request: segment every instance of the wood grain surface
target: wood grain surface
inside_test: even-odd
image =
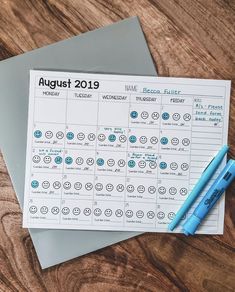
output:
[[[145,234],[138,237],[42,271],[39,264],[31,239],[27,231],[21,228],[22,215],[3,159],[0,155],[0,291],[132,291],[235,291],[235,257],[234,253],[235,239],[235,208],[234,183],[227,193],[226,200],[225,230],[223,236],[197,236],[190,238],[180,235],[158,234]],[[234,86],[235,76],[235,1],[231,0],[125,0],[121,1],[91,0],[0,0],[0,59],[2,60],[63,39],[107,25],[130,16],[138,15],[139,17],[160,76],[171,76],[231,79]],[[235,156],[235,93],[233,88],[231,102],[229,140],[231,147],[231,154]]]

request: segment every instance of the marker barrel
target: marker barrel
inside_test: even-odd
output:
[[[187,220],[183,226],[184,233],[187,235],[193,235],[202,221],[203,221],[206,216],[223,194],[235,177],[235,160],[230,159],[220,174],[206,194],[200,202],[189,219]]]
[[[229,148],[226,144],[220,150],[218,153],[206,168],[202,174],[199,180],[188,197],[183,204],[170,224],[169,223],[168,229],[172,231],[178,225],[180,221],[193,204],[202,191],[203,189],[211,178],[221,163],[226,153],[228,152]]]

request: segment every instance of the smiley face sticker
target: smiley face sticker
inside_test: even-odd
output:
[[[126,190],[127,188],[127,192],[132,193],[134,190],[135,189],[133,185],[129,184],[131,185],[127,185]]]
[[[46,206],[42,206],[40,209],[41,214],[45,215],[46,214],[48,213],[48,207]]]
[[[94,159],[91,157],[89,157],[89,159],[88,157],[86,161],[87,165],[92,166],[94,163]]]
[[[106,189],[109,193],[110,192],[114,189],[114,186],[110,183],[106,185]]]
[[[97,191],[102,191],[103,187],[103,184],[101,183],[96,183],[95,188]]]
[[[94,141],[96,136],[95,135],[94,133],[90,133],[89,135],[88,133],[88,140],[90,141]]]
[[[139,116],[138,115],[137,111],[133,111],[130,113],[130,117],[133,119],[135,119]]]
[[[104,159],[102,158],[98,158],[96,162],[98,166],[103,166],[104,164]]]
[[[65,181],[67,182],[64,182],[63,187],[65,190],[69,190],[71,187],[71,183],[69,181]]]
[[[119,161],[118,159],[118,166],[120,167],[124,167],[126,163],[124,159],[120,159]]]
[[[186,121],[190,121],[191,119],[191,115],[189,113],[185,113],[187,114],[184,114],[183,119]]]
[[[67,165],[71,165],[73,161],[72,157],[68,156],[65,158],[65,162]]]
[[[54,216],[55,215],[59,214],[59,208],[56,206],[55,206],[51,208],[51,212]]]
[[[144,212],[142,210],[138,210],[136,213],[136,217],[139,218],[139,219],[144,217]]]
[[[174,121],[178,121],[180,118],[180,114],[178,113],[174,113],[172,116],[172,117]]]
[[[119,218],[123,216],[123,211],[121,209],[117,209],[115,212],[116,217],[120,217]]]
[[[36,214],[38,209],[37,208],[36,206],[32,205],[31,207],[30,205],[29,212],[32,214]]]
[[[151,210],[147,212],[147,218],[152,219],[156,216],[155,215],[154,211],[151,211]]]
[[[181,168],[183,171],[187,171],[189,168],[189,167],[188,163],[183,163],[181,164]]]
[[[157,144],[158,140],[159,139],[155,136],[152,136],[150,139],[151,144]]]
[[[159,117],[159,113],[157,112],[153,112],[151,115],[151,116],[153,120],[157,120]]]
[[[35,132],[34,130],[34,137],[38,139],[42,137],[42,132],[40,130],[36,130]]]
[[[168,219],[173,220],[175,216],[175,213],[173,212],[169,212],[168,215]]]
[[[56,189],[60,189],[61,185],[62,184],[58,181],[55,181],[53,184],[53,188]]]
[[[139,139],[139,140],[141,144],[145,144],[147,141],[147,137],[145,136],[141,136]]]
[[[109,167],[113,167],[115,164],[115,160],[111,158],[107,160],[107,164]]]
[[[110,217],[112,214],[112,210],[108,208],[108,209],[105,210],[104,213],[106,217]]]
[[[64,135],[65,134],[61,131],[58,131],[56,134],[56,138],[60,140],[61,139],[63,139]]]
[[[190,144],[190,140],[188,138],[184,138],[182,139],[182,143],[184,146],[188,146]]]
[[[144,111],[141,113],[141,118],[143,119],[147,119],[149,116],[148,112]]]
[[[74,185],[74,189],[77,190],[81,190],[82,188],[82,183],[80,182],[75,182]]]
[[[95,216],[100,216],[102,214],[102,210],[99,208],[95,208],[93,212]]]
[[[130,168],[134,168],[136,163],[135,162],[134,160],[130,160],[128,161],[128,165]]]
[[[159,165],[160,169],[166,169],[167,167],[167,163],[162,161],[162,163],[161,161]]]
[[[125,143],[127,139],[128,138],[124,135],[120,135],[119,137],[119,141],[122,143]]]
[[[125,214],[127,218],[129,218],[133,217],[133,211],[131,210],[126,210]]]
[[[34,188],[38,188],[39,184],[40,183],[36,180],[33,180],[31,183],[31,187]]]
[[[85,139],[85,134],[81,132],[77,134],[77,139],[81,141]]]
[[[162,137],[160,140],[160,141],[162,145],[166,145],[168,142],[168,138],[166,137]]]
[[[53,136],[53,132],[51,131],[47,131],[45,132],[45,136],[47,139],[51,139]]]
[[[164,219],[165,215],[165,213],[161,211],[160,210],[157,214],[157,218],[161,220]]]
[[[136,136],[132,135],[129,137],[129,142],[131,143],[135,143],[137,140]]]
[[[82,157],[77,157],[75,162],[76,162],[77,165],[82,165],[84,161]]]
[[[45,156],[43,159],[44,163],[49,164],[51,161],[52,160],[50,156],[46,155],[48,156]]]
[[[145,191],[145,187],[143,185],[139,185],[137,188],[137,191],[140,193],[144,193]]]
[[[48,189],[50,186],[50,182],[48,181],[44,181],[42,182],[42,186],[44,189]]]
[[[123,184],[119,184],[116,186],[116,190],[119,192],[123,192],[124,190],[124,185]]]
[[[38,163],[42,160],[41,159],[39,155],[34,155],[32,159],[32,160],[34,163]]]
[[[73,215],[78,216],[81,212],[80,208],[78,207],[74,207],[72,211]]]
[[[169,113],[165,112],[163,112],[162,115],[162,119],[164,120],[168,120],[170,116]]]
[[[109,141],[111,142],[115,142],[116,140],[116,136],[114,134],[110,134],[108,138]]]
[[[54,160],[56,164],[61,164],[62,162],[62,157],[60,156],[56,156]]]
[[[69,140],[73,140],[74,138],[74,133],[72,132],[68,132],[66,135],[67,139]]]
[[[179,144],[179,139],[176,137],[172,138],[171,141],[172,145],[176,146],[177,145]]]
[[[70,213],[70,209],[67,207],[63,207],[62,210],[62,214],[64,215],[68,215]]]
[[[141,160],[138,162],[138,166],[141,168],[145,168],[146,164],[147,163],[143,160]]]
[[[86,216],[92,215],[91,214],[91,209],[90,208],[86,208],[83,210],[83,214]]]
[[[104,134],[99,134],[98,136],[98,140],[101,142],[105,141],[106,137]]]

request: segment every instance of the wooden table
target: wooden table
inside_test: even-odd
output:
[[[158,234],[146,234],[43,271],[41,270],[29,233],[21,228],[22,214],[5,165],[1,155],[0,163],[0,291],[145,291],[235,291],[235,258],[234,254],[235,238],[235,209],[234,184],[227,193],[226,202],[225,230],[223,236],[196,236],[190,239],[180,235]],[[89,0],[60,0],[0,0],[0,59],[5,59],[60,40],[107,25],[130,16],[138,15],[140,19],[152,54],[160,76],[173,76],[230,79],[235,80],[235,1],[231,0],[158,0],[125,0],[121,1]],[[233,90],[231,102],[229,141],[231,147],[231,154],[235,155],[235,94]]]

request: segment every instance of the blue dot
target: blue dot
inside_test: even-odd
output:
[[[98,158],[97,161],[97,165],[100,166],[104,165],[104,159],[100,158]]]
[[[116,140],[116,136],[114,134],[110,134],[108,138],[110,142],[114,142]]]
[[[161,169],[166,169],[167,167],[167,163],[165,162],[161,162],[159,165]]]
[[[58,156],[56,156],[54,161],[55,161],[56,164],[61,164],[62,162],[62,157]]]
[[[128,162],[128,166],[131,168],[133,168],[135,165],[136,164],[134,160],[129,160]]]
[[[69,131],[66,135],[66,136],[68,140],[72,140],[74,137],[74,133],[70,132]]]
[[[130,114],[131,118],[136,119],[138,117],[138,113],[136,111],[132,111]]]
[[[170,116],[169,113],[165,112],[161,114],[163,115],[162,116],[163,120],[168,120]]]
[[[166,145],[168,142],[168,138],[166,137],[162,137],[160,141],[162,143],[160,144]]]
[[[69,165],[72,164],[73,160],[71,156],[70,158],[69,156],[65,158],[65,163]]]
[[[131,143],[135,143],[137,140],[136,136],[132,135],[129,137],[130,144]]]
[[[39,186],[39,182],[37,180],[33,180],[31,183],[32,188],[37,188]]]
[[[36,138],[40,138],[42,136],[42,132],[40,130],[36,130],[34,133],[34,137]]]

